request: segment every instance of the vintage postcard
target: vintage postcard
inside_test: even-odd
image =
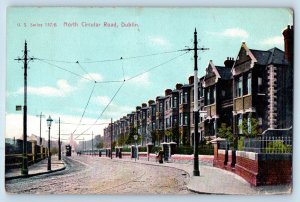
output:
[[[132,195],[151,194],[189,195],[202,194],[251,195],[292,194],[293,116],[293,71],[294,37],[293,10],[285,8],[169,8],[37,7],[8,7],[7,11],[6,108],[5,163],[5,189],[8,194],[128,194]]]

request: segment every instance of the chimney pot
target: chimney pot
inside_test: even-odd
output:
[[[293,26],[288,25],[287,27],[288,28],[284,30],[282,34],[283,34],[284,38],[285,55],[285,59],[291,64],[293,63],[294,44],[293,45],[294,39],[294,33]]]
[[[187,79],[189,80],[189,84],[193,84],[194,82],[194,76],[191,76]]]
[[[176,85],[176,90],[180,90],[182,88],[182,84],[178,83]]]

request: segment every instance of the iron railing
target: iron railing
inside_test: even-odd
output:
[[[246,151],[254,152],[259,153],[279,153],[277,154],[284,153],[292,153],[292,147],[293,143],[292,136],[259,136],[261,137],[251,138],[244,138],[243,141],[243,150]]]

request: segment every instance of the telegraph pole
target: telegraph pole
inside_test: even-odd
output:
[[[197,32],[195,27],[194,38],[194,122],[195,120],[194,129],[194,166],[193,175],[196,176],[200,176],[199,166],[198,147],[199,140],[198,127],[199,116],[198,105],[198,71],[197,62],[198,58],[197,51]]]
[[[92,133],[92,157],[94,155],[93,148],[93,130]]]
[[[198,149],[199,143],[199,134],[198,129],[199,117],[198,98],[198,63],[197,65],[198,58],[197,51],[200,50],[208,50],[208,48],[198,48],[197,36],[197,32],[195,27],[194,36],[194,122],[195,120],[194,129],[194,166],[193,175],[196,176],[200,176],[199,165]]]
[[[112,148],[114,147],[112,147],[113,133],[113,128],[112,117],[111,119],[111,143],[110,147],[111,153],[111,160],[112,158]]]
[[[40,117],[40,146],[42,146],[42,142],[41,131],[41,122],[43,117],[44,119],[45,115],[42,114],[42,111],[39,115],[35,115],[39,117]]]
[[[194,48],[189,48],[181,50],[184,51],[194,51],[194,111],[194,122],[195,120],[194,129],[194,165],[193,176],[200,176],[199,165],[198,149],[199,143],[199,138],[198,127],[199,117],[198,98],[198,62],[197,64],[198,56],[197,51],[200,50],[210,50],[207,48],[198,48],[197,35],[197,31],[195,27],[194,36]]]
[[[23,58],[18,58],[14,60],[21,61],[23,61],[24,65],[24,97],[23,116],[23,144],[22,163],[21,174],[24,175],[28,175],[28,166],[27,147],[27,66],[29,61],[33,60],[33,58],[28,58],[27,51],[27,43],[25,39],[24,51],[24,55]]]
[[[59,118],[59,131],[58,144],[58,160],[61,160],[61,147],[60,134],[60,116]]]

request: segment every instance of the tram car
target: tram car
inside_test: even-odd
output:
[[[72,149],[71,145],[66,145],[65,149],[66,147],[66,156],[71,156],[72,150]]]

